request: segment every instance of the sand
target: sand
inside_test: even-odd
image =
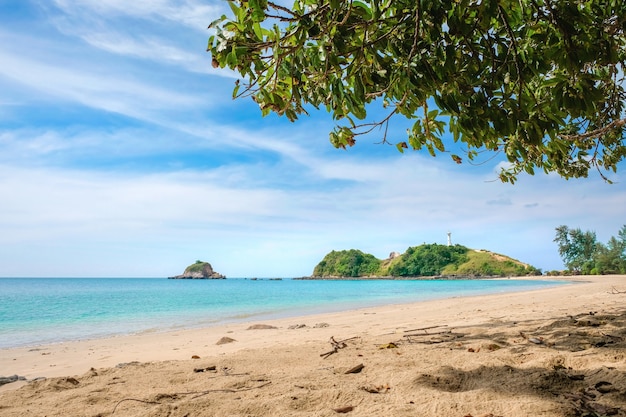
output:
[[[517,293],[457,298],[404,305],[396,305],[329,314],[162,333],[153,333],[25,348],[0,350],[0,376],[20,375],[28,379],[0,387],[0,415],[4,417],[25,416],[172,416],[447,416],[626,416],[626,276],[572,277],[578,282],[553,288]]]

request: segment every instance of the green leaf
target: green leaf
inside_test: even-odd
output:
[[[260,24],[257,22],[255,22],[252,26],[254,33],[259,41],[262,41],[263,39],[263,31]]]
[[[265,11],[263,5],[261,4],[261,0],[248,0],[249,4],[250,9],[251,8],[252,12],[252,16],[255,21],[262,21],[265,17]]]

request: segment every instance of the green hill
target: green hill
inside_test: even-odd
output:
[[[533,266],[523,263],[507,256],[484,250],[475,250],[459,245],[450,246],[435,244],[426,244],[409,248],[404,253],[382,260],[358,250],[353,249],[340,251],[330,251],[314,269],[312,278],[341,278],[345,277],[360,278],[391,277],[484,277],[541,275],[541,271]]]

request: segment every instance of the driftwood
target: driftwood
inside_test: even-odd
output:
[[[414,329],[406,330],[404,331],[405,333],[419,331],[426,331],[432,329],[443,327],[447,327],[447,325],[434,325],[436,326],[432,326]]]
[[[327,358],[331,355],[338,352],[340,348],[341,349],[347,347],[347,346],[346,342],[350,340],[356,339],[359,337],[354,337],[346,339],[341,340],[339,341],[335,340],[334,336],[331,336],[330,341],[331,344],[333,348],[332,350],[324,353],[320,354],[320,357]]]
[[[431,326],[414,329],[406,330],[405,333],[410,333],[403,335],[409,343],[424,343],[428,344],[441,343],[459,338],[463,336],[463,334],[455,333],[452,332],[452,329],[442,329],[440,328],[449,327],[446,325],[434,325],[436,326]],[[419,338],[436,336],[437,335],[446,335],[438,338],[427,340],[420,339],[415,341],[411,338]],[[439,331],[430,332],[428,331],[434,329],[440,329]],[[415,332],[421,332],[419,333],[413,333]]]
[[[447,341],[451,341],[458,338],[465,336],[460,333],[453,333],[452,329],[448,329],[432,332],[428,332],[428,330],[440,328],[447,327],[447,325],[440,325],[438,326],[433,326],[416,329],[408,330],[404,332],[413,332],[420,331],[423,333],[415,333],[405,334],[404,336],[409,343],[422,343],[429,344],[442,343]],[[425,337],[431,337],[427,340],[422,339]],[[413,338],[420,338],[417,340],[413,340]],[[433,338],[433,336],[439,336],[440,337]]]
[[[405,337],[413,337],[430,336],[442,334],[450,334],[453,332],[450,330],[445,330],[447,331],[442,331],[431,333],[425,333],[409,334],[403,336]]]

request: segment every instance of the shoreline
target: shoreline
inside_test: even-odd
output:
[[[380,306],[335,313],[228,324],[223,326],[60,343],[36,348],[13,348],[0,350],[0,376],[20,375],[29,379],[0,386],[0,400],[9,416],[22,415],[36,391],[42,415],[86,414],[77,409],[78,403],[67,405],[58,381],[71,381],[67,389],[88,390],[71,401],[86,401],[89,392],[103,392],[103,415],[109,415],[116,402],[125,398],[147,398],[148,392],[186,392],[210,385],[203,370],[218,366],[209,376],[227,382],[243,372],[268,381],[262,401],[254,391],[243,393],[232,387],[219,389],[238,393],[210,399],[216,415],[335,415],[328,404],[358,406],[362,414],[366,403],[371,415],[392,412],[396,416],[423,415],[479,415],[490,412],[496,415],[564,415],[560,408],[555,412],[552,393],[538,402],[536,395],[516,397],[516,387],[502,398],[502,388],[459,388],[477,378],[486,385],[493,380],[500,384],[534,384],[539,375],[561,372],[565,375],[559,383],[584,384],[568,377],[569,373],[584,374],[588,383],[597,375],[615,388],[616,404],[626,396],[625,328],[607,328],[626,315],[626,275],[613,276],[577,276],[554,279],[576,283],[529,291],[450,298],[406,304]],[[433,339],[431,344],[407,342],[407,331],[431,328],[459,338],[441,341]],[[357,379],[364,384],[388,384],[391,388],[383,401],[349,382]],[[575,341],[581,345],[573,349],[568,338],[583,333],[614,336],[596,345]],[[439,386],[450,379],[451,369],[482,373],[471,379],[453,382],[454,389]],[[112,382],[104,377],[109,374],[129,383],[119,395],[107,393]],[[276,409],[306,396],[310,397],[306,414],[297,410]],[[329,340],[333,337],[347,346],[326,359],[319,356],[330,349]],[[364,363],[364,371],[348,378],[337,370]],[[467,407],[451,413],[441,406],[453,403]],[[241,386],[257,389],[261,384],[249,380]],[[397,349],[382,349],[377,346],[397,342]],[[427,401],[415,398],[416,383]],[[180,398],[179,408],[196,406]],[[235,339],[233,343],[217,344],[225,337]],[[606,404],[613,398],[613,393],[602,396]],[[598,327],[581,327],[596,320]],[[428,380],[437,374],[440,382]],[[411,405],[403,396],[413,397]],[[441,337],[433,330],[431,338]],[[95,404],[86,405],[90,413]],[[50,412],[59,406],[58,414]],[[567,405],[559,400],[558,407]]]
[[[284,328],[302,321],[311,322],[343,321],[344,318],[351,322],[355,315],[374,315],[380,312],[387,313],[396,309],[403,310],[429,310],[441,304],[452,304],[454,299],[475,302],[483,299],[486,304],[490,298],[515,297],[551,290],[560,289],[563,285],[532,290],[480,295],[457,296],[407,303],[399,303],[334,312],[318,313],[267,319],[248,319],[210,326],[194,327],[186,327],[174,330],[151,329],[134,333],[87,339],[64,341],[54,343],[1,348],[0,368],[7,376],[16,374],[30,379],[42,377],[55,377],[79,373],[85,370],[78,367],[82,361],[76,361],[70,366],[64,353],[69,351],[82,352],[88,348],[87,356],[93,356],[92,351],[112,352],[114,346],[119,344],[125,348],[113,356],[100,356],[98,362],[105,366],[114,366],[119,363],[128,362],[139,359],[135,351],[143,351],[146,360],[171,360],[188,359],[180,352],[188,350],[177,346],[178,338],[190,338],[184,345],[196,347],[197,341],[212,336],[219,340],[218,335],[226,335],[239,332],[251,325],[261,321],[280,328]],[[569,276],[550,280],[569,282],[576,284],[595,282],[606,276]],[[150,353],[150,349],[138,349],[142,347],[148,348],[157,339],[163,340],[171,352],[167,355],[161,352],[156,355]],[[237,344],[217,350],[218,354],[230,353],[249,347]],[[527,277],[492,278],[503,280],[527,280]],[[36,360],[40,365],[21,367],[26,362]],[[10,361],[4,359],[11,356],[18,356]],[[37,358],[38,351],[40,356],[50,356],[47,358]],[[253,339],[243,343],[253,343],[257,341]],[[626,285],[626,276],[614,276],[623,278]],[[61,361],[50,360],[55,357]],[[7,386],[0,386],[1,391]],[[211,346],[205,343],[202,347]]]
[[[368,288],[383,280],[374,279],[358,280],[366,287],[354,292],[364,292],[364,297],[359,299],[349,299],[354,297],[340,297],[331,303],[332,295],[324,297],[318,302],[304,299],[302,304],[276,303],[262,301],[253,308],[247,308],[244,314],[238,310],[224,310],[209,308],[204,311],[181,310],[177,312],[167,306],[165,312],[157,320],[148,313],[139,321],[132,314],[127,317],[110,317],[111,321],[103,320],[94,322],[91,327],[79,321],[63,322],[64,315],[52,315],[57,327],[36,325],[28,331],[14,323],[14,332],[0,333],[4,338],[0,343],[0,350],[21,347],[37,347],[75,341],[112,338],[155,331],[159,333],[219,326],[231,323],[239,323],[258,320],[267,320],[346,311],[362,308],[417,302],[433,299],[447,298],[471,293],[482,294],[523,291],[535,287],[557,285],[568,280],[548,280],[542,277],[535,279],[524,277],[495,277],[487,279],[425,280],[410,279],[392,280],[413,283],[407,293],[383,286],[382,295],[377,288]],[[296,279],[287,279],[287,287],[273,288],[269,291],[280,291],[282,300],[288,300],[292,291],[299,291],[298,287],[292,287],[300,281]],[[429,283],[436,285],[435,281],[447,283],[458,289],[447,292],[430,291],[430,286],[421,287]],[[351,280],[335,280],[325,280],[343,287]],[[352,288],[344,288],[337,294],[351,294]],[[377,294],[379,298],[366,296],[369,292]],[[485,286],[484,290],[476,291],[475,286]],[[115,306],[111,305],[106,311],[116,311]],[[505,288],[491,288],[491,284]],[[305,284],[305,293],[309,286]],[[519,285],[525,288],[515,288]]]

